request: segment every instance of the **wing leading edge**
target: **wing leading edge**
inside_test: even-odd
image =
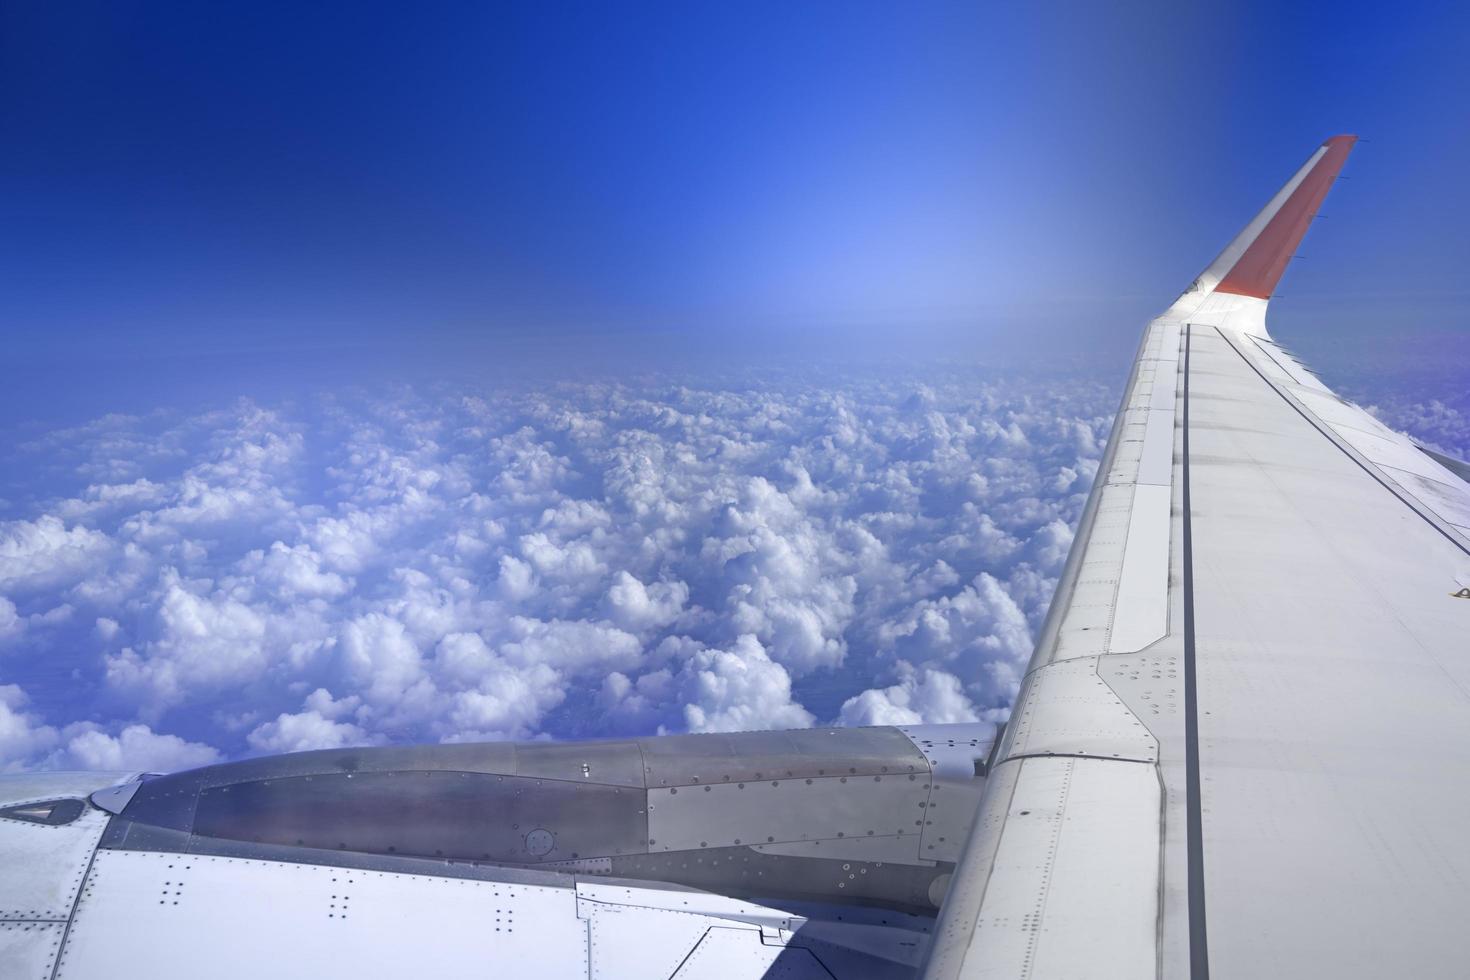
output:
[[[1470,954],[1470,937],[1457,922],[1470,897],[1470,840],[1461,827],[1470,793],[1460,776],[1470,765],[1470,602],[1455,595],[1470,582],[1470,488],[1404,437],[1335,395],[1265,331],[1265,311],[1272,292],[1354,143],[1345,135],[1326,141],[1182,296],[1147,328],[1101,468],[941,917],[925,977],[974,977],[1301,976],[1458,975]]]

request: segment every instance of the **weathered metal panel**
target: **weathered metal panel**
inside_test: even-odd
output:
[[[985,782],[985,774],[996,736],[996,726],[989,723],[905,726],[901,729],[922,751],[931,767],[933,778],[921,833],[919,858],[949,863],[956,861],[973,824]]]
[[[162,980],[207,976],[215,980],[252,980],[272,976],[436,977],[481,980],[488,974],[510,977],[586,976],[586,925],[577,918],[573,889],[381,873],[227,858],[99,851],[61,957],[56,980],[133,976]]]
[[[760,931],[742,928],[714,927],[707,931],[701,941],[672,976],[670,980],[724,980],[735,977],[758,976],[777,976],[794,980],[829,980],[833,975],[808,949],[764,944]]]
[[[46,980],[50,977],[66,926],[65,921],[18,921],[0,920],[0,977],[22,980]]]
[[[71,912],[82,879],[96,845],[109,819],[105,812],[88,806],[78,818],[66,824],[50,825],[0,818],[0,921],[38,920],[65,921]],[[89,793],[126,774],[82,773],[26,775],[0,780],[0,807],[63,798],[85,798]],[[12,943],[21,944],[23,931],[8,934]]]
[[[926,911],[943,892],[941,866],[954,860],[976,802],[995,733],[993,724],[970,725],[828,730],[685,736],[618,742],[500,745],[484,756],[452,746],[314,753],[216,766],[143,781],[103,836],[103,848],[281,860],[341,867],[480,878],[485,865],[549,866],[578,872],[691,883],[719,891],[816,901],[865,901],[889,908]],[[752,848],[778,843],[810,845],[797,854]],[[503,765],[518,772],[489,773],[447,766]],[[689,781],[643,789],[644,777]],[[428,765],[418,770],[392,768],[409,762]]]
[[[243,760],[190,771],[199,775],[205,787],[252,780],[327,773],[426,770],[515,773],[515,744],[506,742],[478,743],[435,744],[320,750]]]
[[[926,943],[929,920],[886,911],[849,908],[842,911],[808,909],[806,916],[740,899],[675,889],[631,888],[603,882],[582,882],[577,885],[579,915],[589,923],[592,977],[648,978],[691,975],[725,978],[805,976],[804,969],[818,963],[821,979],[900,980],[910,977]],[[720,947],[729,955],[723,958],[705,953],[692,973],[683,973],[711,934],[746,933],[745,941],[768,951],[759,954],[742,943]]]
[[[644,784],[643,762],[638,743],[631,741],[584,741],[574,742],[515,743],[515,773],[524,776],[642,788]]]
[[[617,855],[645,849],[647,836],[644,794],[640,790],[563,780],[461,772],[413,771],[325,774],[248,782],[202,790],[192,831],[200,836],[363,852],[525,863]]]
[[[990,869],[987,896],[965,967],[965,977],[1001,980],[1084,977],[1131,980],[1155,975],[1159,879],[1160,787],[1152,765],[1093,759],[1021,759],[1020,775],[1008,804],[1004,836]]]
[[[877,909],[897,909],[914,914],[932,914],[938,903],[932,900],[934,881],[947,875],[950,865],[921,862],[915,857],[919,837],[913,833],[901,838],[870,837],[817,840],[780,844],[670,851],[611,859],[611,874],[616,877],[680,884],[734,897],[786,901],[859,903]],[[899,843],[910,842],[905,853]]]
[[[649,850],[663,851],[777,842],[885,835],[918,835],[922,830],[931,785],[927,774],[887,774],[773,779],[649,789]]]
[[[1108,642],[1108,653],[1134,652],[1163,637],[1168,630],[1171,511],[1172,489],[1169,485],[1157,486],[1140,484],[1135,488],[1131,515]]]
[[[746,732],[729,735],[668,736],[640,741],[649,787],[660,787],[844,775],[877,775],[927,772],[927,764],[907,738],[894,728],[815,729],[775,732]]]
[[[1158,742],[1097,672],[1099,659],[1070,659],[1041,667],[1031,673],[1009,723],[1010,735],[1005,758],[1033,755],[1068,755],[1126,759],[1151,763],[1158,759]]]
[[[855,860],[865,862],[880,862],[916,864],[925,861],[922,851],[922,835],[904,835],[890,834],[869,836],[756,844],[753,849],[764,854],[795,857],[822,858],[832,860]]]
[[[615,905],[579,900],[579,914],[589,925],[589,973],[591,980],[632,977],[667,978],[674,973],[703,938],[711,923],[704,916],[624,904]],[[760,927],[750,927],[758,936]]]

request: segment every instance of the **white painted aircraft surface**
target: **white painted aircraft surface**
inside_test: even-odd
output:
[[[0,978],[519,977],[655,978],[880,977],[970,978],[1464,976],[1470,963],[1470,788],[1470,490],[1453,461],[1434,456],[1334,394],[1265,331],[1268,300],[1354,142],[1329,139],[1175,303],[1148,326],[1074,545],[1010,722],[999,736],[989,724],[759,732],[578,743],[499,744],[332,750],[234,762],[176,774],[40,773],[0,778]]]

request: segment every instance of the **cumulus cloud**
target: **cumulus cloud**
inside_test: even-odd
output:
[[[26,763],[46,757],[60,740],[55,728],[43,724],[37,716],[25,710],[28,699],[25,693],[17,684],[0,685],[0,772],[10,772],[25,768]]]
[[[82,732],[68,742],[65,753],[69,767],[92,770],[137,770],[157,772],[167,772],[207,765],[221,760],[221,752],[210,746],[186,741],[178,736],[154,733],[147,725],[136,724],[125,727],[116,737],[97,730]]]
[[[619,571],[607,591],[606,602],[610,616],[619,626],[636,631],[661,628],[675,622],[689,598],[689,587],[683,582],[657,582],[646,585],[626,571]]]
[[[239,574],[284,600],[339,597],[350,591],[352,579],[323,568],[322,557],[306,543],[289,546],[278,540],[266,550],[255,550],[248,553],[237,566]]]
[[[987,677],[990,690],[1004,693],[1008,702],[1015,697],[1031,652],[1032,637],[1029,623],[1018,604],[1002,584],[988,573],[981,573],[970,585],[951,595],[922,600],[879,628],[880,639],[910,662],[941,662],[963,677]]]
[[[349,622],[343,627],[337,649],[342,673],[354,689],[358,690],[369,705],[393,707],[431,683],[425,675],[424,662],[417,644],[398,620],[378,612],[370,612]]]
[[[0,595],[0,641],[19,636],[24,631],[27,624],[25,620],[19,616],[15,604],[5,597]]]
[[[791,700],[790,678],[784,668],[771,661],[755,636],[745,635],[737,639],[730,650],[706,650],[698,652],[686,662],[675,683],[686,727],[693,732],[729,731],[809,727],[813,722],[813,716]]]
[[[102,727],[90,722],[75,723],[60,729],[42,722],[37,714],[27,710],[29,698],[18,685],[0,685],[0,772],[11,772],[31,768],[169,772],[221,761],[221,753],[209,745],[187,741],[175,735],[157,733],[142,723],[126,725],[117,735],[110,735]]]
[[[112,548],[112,542],[106,534],[78,525],[68,526],[58,517],[46,513],[34,520],[8,521],[0,524],[0,589],[15,592],[63,588],[99,568]]]
[[[869,689],[843,703],[839,716],[840,722],[845,725],[903,725],[975,722],[981,719],[974,706],[965,695],[961,681],[953,674],[932,668],[916,671],[906,662],[901,662],[899,671],[903,676],[901,683],[881,689]]]
[[[482,638],[474,634],[451,634],[441,642],[436,655],[445,675],[457,682],[450,715],[451,731],[447,734],[457,740],[488,738],[526,738],[538,733],[542,720],[548,712],[562,703],[566,696],[566,674],[549,663],[532,658],[512,662],[490,650]]]
[[[261,724],[250,732],[246,740],[251,748],[261,752],[276,753],[338,748],[371,744],[377,740],[351,721],[346,720],[359,705],[359,698],[351,698],[338,702],[324,689],[318,689],[307,698],[303,710],[295,713],[282,713],[275,720]]]
[[[136,648],[130,647],[106,658],[106,683],[133,699],[141,710],[153,715],[190,697],[238,686],[258,676],[267,663],[266,619],[259,611],[228,594],[210,589],[207,582],[186,582],[173,567],[163,568],[157,586],[148,596],[152,635]]]
[[[861,375],[787,384],[672,386],[588,383],[540,388],[332,393],[313,408],[269,408],[247,402],[199,415],[114,416],[28,442],[10,471],[49,474],[0,512],[0,675],[35,692],[69,671],[68,698],[47,697],[44,712],[14,689],[0,716],[0,766],[106,764],[157,769],[241,754],[399,741],[573,736],[997,718],[1013,696],[1097,464],[1115,396],[1112,384],[995,377],[971,370],[904,381]]]
[[[1458,401],[1449,403],[1435,398],[1425,402],[1402,396],[1384,399],[1378,404],[1369,404],[1367,409],[1387,425],[1409,434],[1421,443],[1439,452],[1464,460],[1470,460],[1470,395],[1462,395]]]

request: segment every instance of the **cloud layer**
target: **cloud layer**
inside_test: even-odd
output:
[[[29,474],[0,529],[0,767],[81,766],[165,769],[250,753],[396,741],[552,737],[999,718],[1013,696],[1096,466],[1115,396],[1111,385],[1085,380],[933,372],[923,383],[852,376],[773,385],[579,384],[540,390],[397,390],[324,396],[307,405],[269,407],[249,402],[194,416],[110,417],[34,439],[13,453],[12,472]]]

